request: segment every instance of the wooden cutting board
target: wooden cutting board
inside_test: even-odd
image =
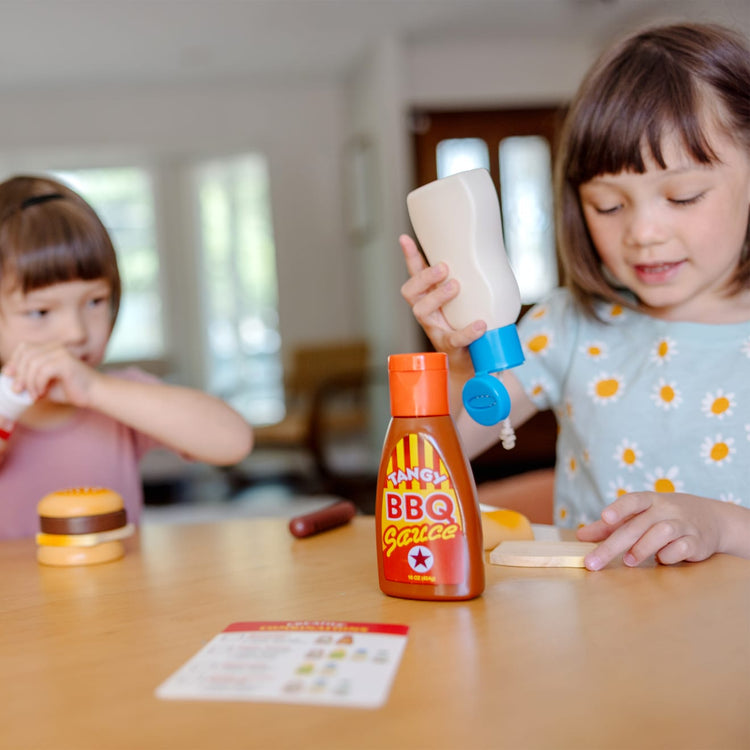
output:
[[[529,567],[584,567],[583,558],[598,545],[594,543],[574,541],[531,541],[512,540],[503,542],[491,551],[489,558],[490,563],[498,565]]]

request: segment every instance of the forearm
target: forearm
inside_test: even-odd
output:
[[[90,394],[90,407],[154,438],[168,447],[193,459],[217,465],[231,465],[243,459],[252,448],[252,428],[241,416],[222,401],[198,390],[160,383],[143,383],[101,374],[93,382]]]

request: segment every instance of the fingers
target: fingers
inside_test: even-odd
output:
[[[14,379],[14,389],[22,389],[27,391],[35,400],[44,395],[51,379],[58,368],[56,363],[59,359],[58,347],[49,345],[32,347],[21,345],[13,355],[12,372]]]
[[[697,556],[697,551],[699,547],[699,541],[694,535],[690,534],[674,540],[662,548],[656,553],[656,557],[659,562],[666,565],[675,564],[687,560],[695,561],[706,558],[703,556]]]
[[[683,522],[676,520],[661,521],[647,527],[629,546],[623,557],[624,564],[628,566],[636,566],[652,556],[659,554],[668,547],[672,547],[672,551],[666,555],[675,563],[685,559],[691,553],[690,546],[684,536],[689,531]],[[679,553],[682,548],[685,554],[681,557]],[[650,524],[650,519],[644,518],[645,523]]]
[[[406,263],[410,276],[414,276],[428,266],[417,247],[415,241],[409,236],[404,234],[399,237],[399,243],[402,249]]]
[[[466,347],[482,335],[487,330],[485,321],[476,321],[460,330],[455,330],[443,315],[443,306],[458,295],[460,288],[457,279],[448,279],[449,269],[444,262],[431,267],[425,261],[412,238],[407,235],[401,235],[399,240],[410,276],[401,288],[401,294],[411,307],[413,315],[424,330],[436,350],[446,352],[450,356],[469,357],[465,352]]]
[[[579,541],[596,542],[606,539],[612,533],[612,528],[600,519],[577,529],[576,533],[576,537]]]
[[[88,369],[62,345],[52,343],[40,345],[20,345],[13,354],[5,371],[14,378],[14,390],[26,390],[34,400],[50,395],[52,388],[67,401],[65,394],[79,393],[86,384]]]
[[[620,497],[602,511],[601,519],[578,531],[578,538],[587,541],[602,541],[602,543],[584,558],[584,564],[588,570],[600,570],[621,554],[628,552],[635,543],[648,530],[650,523],[643,513],[652,505],[648,493],[629,493]],[[626,560],[624,555],[623,560],[626,564],[636,564],[632,559]]]
[[[578,530],[578,539],[602,542],[583,561],[588,570],[600,570],[616,557],[622,555],[623,563],[628,566],[637,566],[654,555],[662,564],[673,564],[685,560],[696,561],[705,559],[718,549],[718,542],[712,529],[717,525],[711,518],[711,500],[690,495],[643,492],[624,495],[602,511],[602,519]]]
[[[476,321],[461,330],[451,332],[447,337],[447,342],[450,349],[463,349],[476,340],[485,332],[487,327],[484,321]]]
[[[609,505],[603,509],[601,516],[603,521],[609,526],[615,528],[637,514],[646,510],[652,506],[654,500],[653,493],[645,492],[634,492],[622,495]]]
[[[427,296],[431,307],[438,307],[455,296],[458,292],[459,287],[458,282],[452,279],[446,281],[447,273],[447,268],[442,264],[435,267],[427,267],[410,278],[402,285],[401,293],[404,298],[413,308]]]

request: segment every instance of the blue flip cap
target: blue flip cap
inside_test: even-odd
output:
[[[500,381],[490,374],[518,366],[524,362],[524,357],[516,326],[512,324],[501,328],[490,330],[468,347],[476,375],[465,384],[462,394],[462,398],[465,409],[474,421],[485,426],[496,424],[509,417],[511,406],[510,398],[506,389]]]

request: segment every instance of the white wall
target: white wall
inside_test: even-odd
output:
[[[561,38],[556,40],[542,39],[517,39],[477,40],[471,43],[457,42],[412,45],[406,52],[408,71],[408,89],[405,95],[414,106],[455,107],[458,103],[467,108],[501,105],[512,106],[534,105],[557,102],[572,96],[595,54],[593,43]]]
[[[120,90],[100,89],[4,93],[0,132],[0,165],[5,173],[75,162],[118,163],[127,159],[156,168],[159,207],[167,224],[159,228],[167,269],[166,288],[173,359],[179,380],[200,385],[201,352],[196,349],[197,300],[193,224],[185,182],[191,162],[212,156],[258,150],[266,154],[269,162],[280,293],[280,322],[285,353],[301,341],[351,336],[361,334],[360,306],[352,282],[355,260],[344,231],[342,186],[343,94],[340,86],[330,83],[310,85],[240,85],[204,87],[158,87]]]
[[[388,353],[413,350],[417,344],[416,327],[406,304],[400,296],[400,285],[407,278],[397,240],[399,234],[409,228],[404,198],[411,186],[411,158],[406,127],[402,54],[401,46],[395,38],[382,39],[364,58],[361,65],[349,82],[349,124],[353,138],[364,138],[376,158],[369,175],[373,196],[372,212],[375,219],[371,233],[359,249],[359,267],[365,328],[373,346],[374,362],[384,364]]]

